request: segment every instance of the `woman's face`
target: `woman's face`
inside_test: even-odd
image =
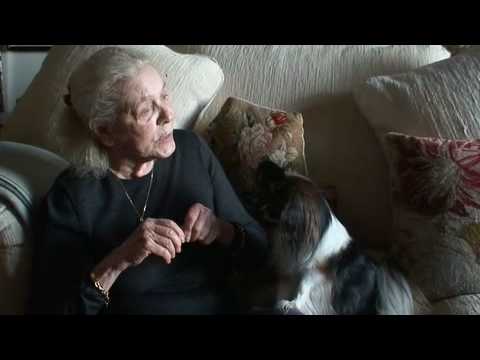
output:
[[[174,115],[164,81],[156,70],[151,66],[147,65],[139,72],[137,76],[126,82],[123,87],[125,108],[129,110],[124,112],[110,130],[114,145],[111,149],[119,155],[139,161],[145,161],[168,158],[174,153],[176,147],[173,136],[174,122]]]

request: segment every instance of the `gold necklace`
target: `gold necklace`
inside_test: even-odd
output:
[[[149,185],[147,195],[143,209],[141,216],[138,210],[130,196],[127,191],[124,185],[120,179],[118,179],[121,185],[128,200],[135,211],[137,215],[137,217],[140,223],[143,223],[145,219],[144,218],[147,207],[151,189],[153,181],[154,171],[154,167],[151,172]]]

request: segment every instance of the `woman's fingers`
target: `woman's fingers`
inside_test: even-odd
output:
[[[184,224],[184,230],[187,238],[189,242],[196,242],[198,241],[203,242],[209,231],[208,226],[208,219],[210,210],[200,204],[196,204],[191,207],[186,216]]]
[[[199,242],[207,245],[213,242],[217,236],[216,231],[216,218],[214,214],[211,210],[200,204],[196,204],[191,207],[186,216],[183,228],[188,242]]]
[[[155,255],[163,258],[167,264],[171,264],[172,257],[171,252],[166,249],[166,248],[160,245],[155,241],[151,240],[148,245],[148,249],[151,253]]]
[[[218,236],[217,225],[216,226],[217,218],[214,216],[207,216],[209,217],[205,220],[204,231],[202,235],[201,234],[204,244],[209,245],[213,242],[215,241]]]
[[[204,243],[205,245],[209,245],[215,241],[217,237],[215,232],[213,231],[211,231],[207,233],[204,238]]]
[[[160,225],[162,225],[169,228],[175,232],[179,239],[180,239],[181,243],[185,242],[185,236],[184,232],[174,221],[165,219],[160,219],[156,222]]]
[[[206,226],[207,222],[205,216],[204,217],[203,214],[198,217],[194,226],[193,227],[191,235],[192,239],[191,241],[197,241],[202,242],[208,234],[208,227]]]
[[[170,264],[177,254],[181,252],[183,242],[197,242],[207,245],[211,244],[217,238],[216,223],[216,218],[212,211],[200,204],[196,204],[191,207],[186,216],[183,226],[183,230],[173,221],[166,219],[148,219],[143,225],[143,229],[144,235],[148,240],[147,250],[156,255],[164,258],[167,264]]]
[[[187,213],[186,217],[185,218],[183,228],[185,235],[186,242],[196,241],[196,238],[192,237],[192,235],[193,229],[196,224],[197,220],[200,215],[201,211],[201,207],[197,204],[191,207]]]
[[[174,244],[171,239],[155,234],[153,238],[156,243],[160,246],[164,248],[170,253],[171,259],[175,258],[176,254],[176,250]]]
[[[178,231],[171,226],[167,226],[165,222],[161,222],[157,223],[153,223],[152,226],[152,231],[158,236],[159,236],[170,239],[173,244],[175,252],[181,253],[182,241],[184,238],[183,236],[179,236]]]

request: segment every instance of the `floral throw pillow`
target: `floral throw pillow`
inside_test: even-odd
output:
[[[480,312],[480,250],[480,140],[451,140],[432,138],[421,138],[390,132],[386,137],[393,184],[394,228],[395,243],[394,251],[396,259],[413,282],[419,286],[433,307],[433,312],[446,313],[472,313],[472,309],[476,309]]]
[[[268,109],[237,98],[228,98],[217,117],[211,123],[207,132],[207,137],[212,149],[222,164],[229,179],[237,192],[243,197],[253,193],[255,189],[255,172],[260,162],[265,159],[269,159],[285,169],[299,173],[307,176],[307,170],[304,153],[304,140],[303,119],[301,114]]]

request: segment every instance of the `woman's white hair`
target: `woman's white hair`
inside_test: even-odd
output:
[[[140,70],[149,63],[145,56],[138,52],[116,47],[108,47],[100,50],[78,66],[71,75],[68,84],[69,94],[64,98],[67,104],[66,115],[60,117],[57,123],[53,124],[50,130],[50,134],[57,143],[63,156],[70,161],[74,171],[80,176],[84,176],[88,174],[98,177],[106,176],[110,168],[110,162],[106,151],[96,138],[95,132],[99,127],[111,124],[117,120],[120,113],[126,111],[123,90],[124,83],[137,75]]]

